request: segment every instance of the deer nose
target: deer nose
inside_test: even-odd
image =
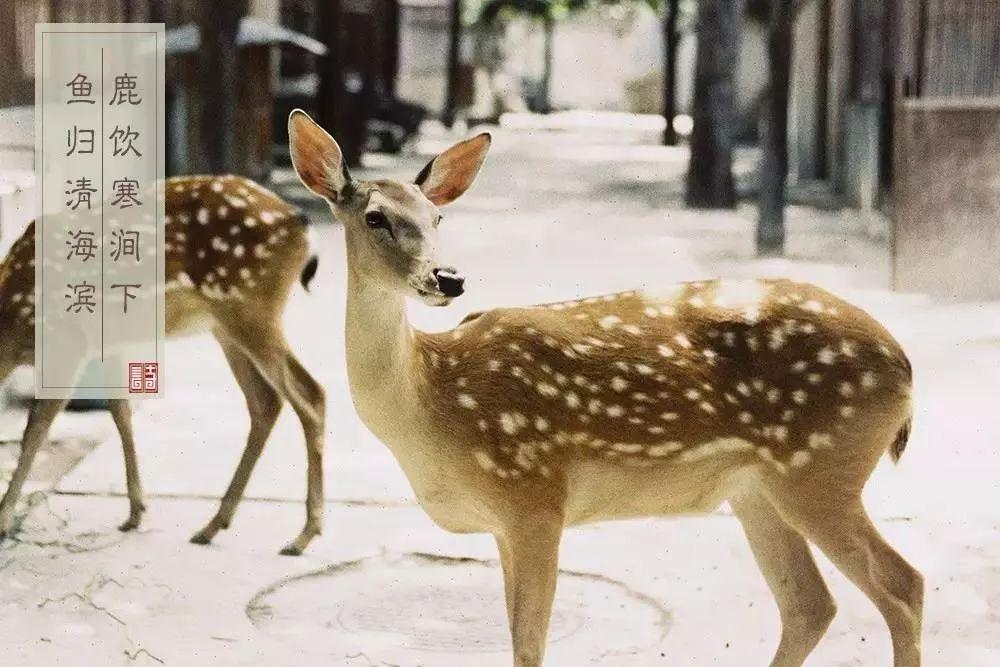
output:
[[[464,290],[464,278],[455,269],[448,267],[441,267],[433,269],[433,274],[437,282],[439,290],[446,296],[451,297],[457,297],[463,294]]]

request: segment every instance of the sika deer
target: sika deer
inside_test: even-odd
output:
[[[304,185],[327,201],[345,228],[348,266],[346,344],[350,390],[359,416],[396,456],[427,514],[447,531],[492,533],[499,545],[516,666],[540,666],[556,583],[559,542],[565,526],[615,518],[711,511],[727,500],[742,523],[761,570],[776,597],[784,628],[773,665],[800,665],[824,634],[835,607],[806,543],[813,541],[879,608],[891,631],[897,667],[920,663],[922,577],[882,539],[863,508],[860,491],[886,449],[897,459],[905,446],[911,415],[909,361],[891,335],[867,314],[817,287],[783,280],[686,283],[654,292],[628,292],[540,306],[499,309],[470,315],[454,330],[436,335],[417,331],[406,321],[406,297],[441,307],[463,292],[462,277],[435,261],[438,209],[461,195],[473,183],[491,142],[487,134],[459,143],[430,162],[412,183],[352,180],[334,140],[300,110],[289,119],[293,163]]]
[[[305,219],[300,212],[260,185],[238,176],[193,176],[169,178],[165,183],[166,327],[168,337],[210,331],[218,342],[246,399],[251,424],[246,448],[215,517],[191,539],[204,545],[229,525],[256,462],[285,400],[290,401],[302,424],[306,440],[308,475],[305,528],[281,553],[298,555],[321,530],[323,504],[322,467],[325,403],[324,391],[295,358],[283,335],[281,318],[292,286],[300,275],[305,286],[315,270],[315,260],[309,261]],[[19,364],[33,364],[35,260],[33,223],[11,250],[0,269],[0,383]],[[36,400],[32,406],[16,471],[0,505],[0,538],[12,528],[14,507],[34,457],[56,415],[64,408],[66,400]],[[136,529],[145,510],[131,428],[129,402],[117,399],[109,405],[123,444],[130,513],[121,530]]]

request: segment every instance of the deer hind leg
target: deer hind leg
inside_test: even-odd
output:
[[[285,555],[300,555],[315,536],[321,533],[324,503],[322,457],[325,426],[325,394],[323,389],[295,358],[279,330],[239,329],[230,324],[227,333],[227,340],[240,346],[241,350],[249,357],[260,372],[283,398],[289,401],[301,422],[304,433],[307,453],[307,478],[306,523],[300,534],[280,552]]]
[[[146,509],[137,458],[132,426],[132,413],[130,404],[127,400],[118,399],[109,401],[109,409],[119,434],[122,443],[125,467],[127,492],[130,505],[129,518],[119,526],[119,530],[124,532],[132,530],[139,526]]]
[[[768,489],[768,495],[782,516],[796,529],[821,549],[836,567],[856,585],[876,606],[888,625],[892,641],[895,667],[918,667],[921,663],[921,635],[923,604],[923,576],[892,548],[877,531],[864,508],[859,495],[829,495],[805,499],[797,497],[791,488]]]
[[[325,429],[325,392],[321,385],[311,376],[289,350],[285,361],[290,400],[300,419],[304,432],[307,451],[307,473],[306,524],[301,534],[280,552],[285,555],[300,555],[315,536],[321,534],[323,519],[324,499],[322,459]]]
[[[41,445],[45,441],[52,422],[65,406],[69,399],[42,399],[33,401],[23,437],[20,454],[17,466],[0,504],[0,541],[7,534],[14,531],[14,513],[16,504],[36,454]]]
[[[518,527],[496,536],[500,553],[505,585],[507,609],[513,644],[514,667],[540,667],[544,656],[547,633],[556,586],[558,570],[558,552],[563,523],[556,521],[535,521],[533,517]]]
[[[228,528],[247,485],[251,474],[279,415],[283,404],[282,398],[267,379],[258,371],[251,359],[235,345],[219,337],[219,342],[231,369],[245,397],[250,419],[250,428],[245,448],[232,479],[213,518],[191,538],[191,542],[198,544],[208,544],[220,530]]]
[[[818,569],[806,540],[786,523],[767,499],[758,493],[750,492],[729,501],[732,509],[741,523],[756,561],[776,601],[782,623],[781,641],[771,663],[772,667],[800,667],[828,629],[836,612],[836,606]]]

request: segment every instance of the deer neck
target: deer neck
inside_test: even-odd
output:
[[[415,397],[418,374],[414,372],[418,355],[416,333],[407,318],[404,297],[397,292],[383,288],[361,274],[349,262],[346,325],[345,336],[349,385],[356,408],[362,419],[373,432],[384,439],[404,420],[399,419]]]

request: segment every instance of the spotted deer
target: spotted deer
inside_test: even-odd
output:
[[[290,291],[299,277],[306,286],[317,266],[309,257],[306,220],[302,213],[262,186],[238,176],[184,176],[165,180],[165,324],[168,337],[209,331],[218,342],[245,397],[250,417],[250,431],[243,455],[215,516],[190,541],[205,544],[229,525],[253,469],[285,400],[291,403],[304,429],[307,455],[306,523],[301,533],[281,551],[286,554],[300,554],[321,529],[323,505],[322,462],[325,410],[324,390],[295,358],[283,334],[281,319]],[[12,247],[0,270],[0,383],[17,365],[34,363],[35,263],[34,222]],[[35,400],[31,408],[17,468],[0,505],[0,538],[12,529],[15,504],[35,456],[57,414],[65,407],[66,400]],[[123,444],[130,513],[121,530],[137,528],[145,508],[131,425],[130,405],[126,400],[112,400],[109,407]]]
[[[346,352],[350,391],[361,420],[392,450],[429,517],[448,531],[491,533],[498,544],[516,667],[541,665],[556,582],[559,543],[565,527],[608,519],[711,511],[727,500],[742,525],[779,608],[784,630],[772,665],[801,665],[827,629],[836,609],[807,545],[811,540],[875,603],[890,627],[897,667],[919,665],[923,578],[880,537],[861,503],[861,489],[886,449],[897,460],[904,450],[911,417],[909,361],[891,335],[865,312],[816,287],[784,280],[704,281],[536,306],[498,309],[469,315],[453,330],[441,333],[418,332],[406,319],[406,298],[441,307],[463,293],[463,279],[455,269],[439,265],[435,253],[440,208],[465,193],[476,177],[492,140],[485,134],[457,144],[432,160],[412,182],[353,180],[335,140],[300,110],[289,118],[292,161],[305,187],[326,200],[345,229],[347,256]]]

